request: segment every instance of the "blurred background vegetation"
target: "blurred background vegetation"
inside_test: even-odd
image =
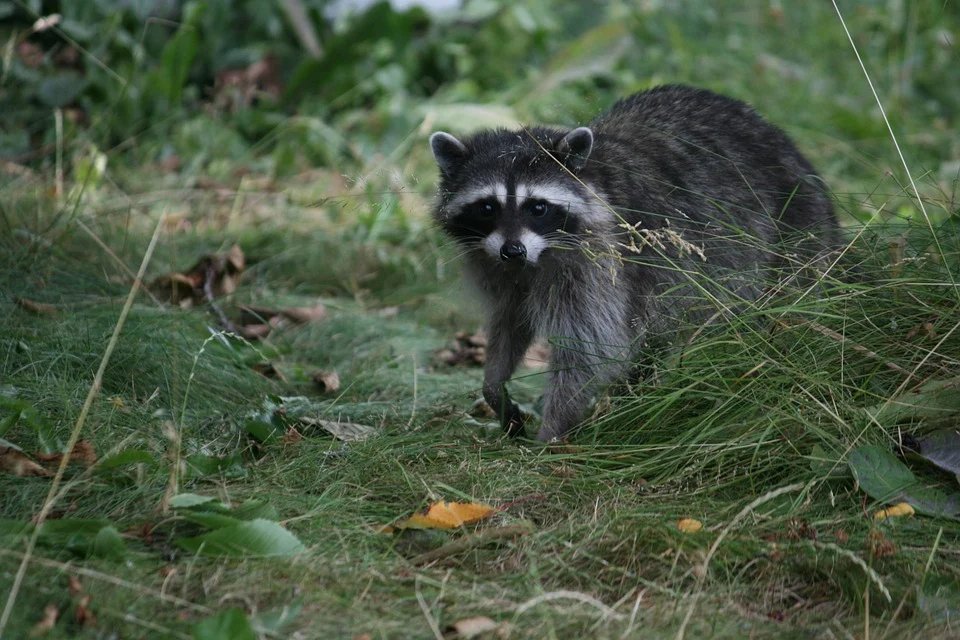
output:
[[[336,2],[329,0],[90,0],[86,1],[0,0],[0,41],[2,48],[0,159],[34,169],[54,167],[60,112],[66,172],[93,172],[86,180],[96,179],[109,157],[113,179],[126,188],[124,167],[151,164],[189,178],[204,174],[224,181],[250,171],[279,179],[318,166],[355,176],[385,165],[400,169],[400,188],[432,173],[422,139],[434,127],[461,131],[483,125],[533,121],[570,124],[587,121],[619,96],[664,82],[690,82],[743,98],[796,135],[855,215],[863,213],[856,200],[864,181],[877,183],[892,166],[888,135],[834,12],[818,3],[791,3],[773,0],[744,3],[669,2],[657,0],[579,2],[490,0],[440,1],[433,9],[406,2]],[[942,192],[956,184],[960,154],[960,65],[956,65],[960,14],[959,3],[890,0],[864,3],[840,2],[893,121],[922,165],[916,171]]]

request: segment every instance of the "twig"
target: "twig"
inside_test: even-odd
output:
[[[481,530],[474,534],[465,536],[432,550],[413,557],[410,562],[416,565],[421,565],[451,556],[476,547],[482,546],[490,542],[518,537],[533,532],[534,528],[532,524],[518,524]]]

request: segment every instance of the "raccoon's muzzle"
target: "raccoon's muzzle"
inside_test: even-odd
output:
[[[500,258],[505,262],[523,261],[526,259],[527,253],[526,247],[520,242],[515,240],[504,242],[500,249]]]

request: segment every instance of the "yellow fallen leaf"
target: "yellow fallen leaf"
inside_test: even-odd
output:
[[[442,529],[450,529],[481,520],[493,513],[494,509],[490,506],[478,503],[466,503],[439,501],[430,506],[426,514],[416,514],[405,520],[396,523],[396,528]]]
[[[916,513],[912,506],[905,502],[902,502],[887,508],[881,509],[874,513],[874,520],[879,521],[893,517],[913,516]]]
[[[699,531],[703,528],[702,522],[696,519],[690,518],[681,518],[677,523],[678,530],[684,533],[695,533]]]

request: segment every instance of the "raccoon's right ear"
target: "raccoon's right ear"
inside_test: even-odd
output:
[[[465,145],[452,135],[442,131],[437,131],[430,136],[430,146],[437,164],[441,172],[448,175],[453,173],[461,166],[468,156],[468,151]]]

